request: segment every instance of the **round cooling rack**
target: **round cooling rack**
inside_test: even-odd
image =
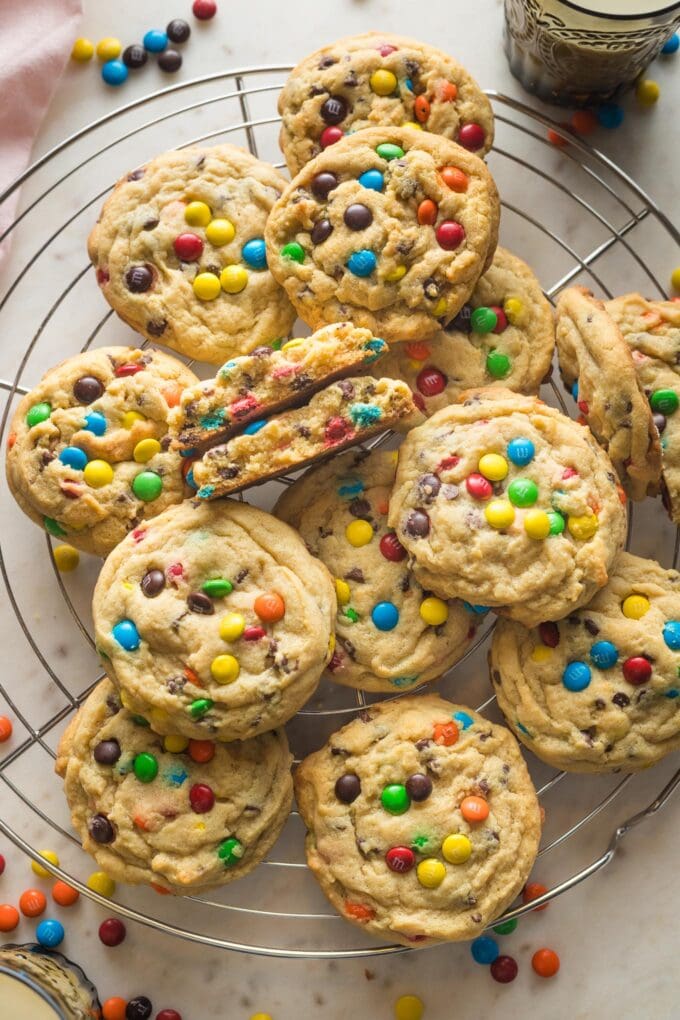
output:
[[[120,886],[111,901],[88,889],[84,880],[96,868],[72,834],[60,780],[54,775],[55,748],[66,723],[102,675],[91,634],[90,601],[100,562],[84,555],[77,573],[60,576],[52,558],[52,544],[18,511],[5,485],[1,494],[0,568],[7,593],[0,622],[4,663],[0,679],[0,706],[16,719],[14,736],[0,761],[0,831],[35,861],[45,846],[59,852],[61,867],[45,866],[84,894],[124,916],[197,943],[266,955],[306,958],[354,957],[405,951],[401,946],[379,945],[333,913],[304,862],[302,821],[294,810],[268,860],[247,877],[205,897],[163,897],[146,888]],[[79,131],[42,157],[0,196],[1,204],[22,184],[20,212],[0,240],[11,235],[12,253],[0,283],[0,397],[4,403],[2,436],[15,403],[55,362],[91,346],[137,343],[138,339],[110,310],[99,293],[84,247],[103,197],[120,176],[164,150],[202,142],[232,142],[279,166],[277,99],[288,65],[233,70],[177,84],[123,107]],[[563,149],[548,143],[545,130],[560,127],[517,101],[490,90],[496,116],[496,143],[488,161],[503,198],[501,242],[532,265],[551,300],[568,284],[582,282],[602,297],[635,289],[652,296],[665,296],[659,280],[676,257],[680,234],[647,194],[607,157],[571,136]],[[638,775],[584,776],[557,772],[526,755],[546,814],[542,845],[534,873],[550,890],[541,899],[507,912],[514,918],[571,888],[610,863],[627,832],[662,808],[680,781],[672,758]],[[319,746],[372,698],[324,680],[314,698],[287,726],[296,761]],[[480,708],[492,719],[500,719],[487,675],[486,648],[492,624],[488,621],[474,647],[436,686],[446,698]],[[679,541],[659,502],[648,500],[631,513],[628,547],[677,567]],[[246,498],[269,509],[287,478],[248,491]],[[552,381],[542,387],[544,400],[574,414],[575,406]],[[193,366],[200,376],[212,376],[211,366]]]

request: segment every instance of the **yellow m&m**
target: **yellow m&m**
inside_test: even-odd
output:
[[[569,516],[567,522],[567,526],[570,533],[575,539],[583,541],[592,538],[598,530],[598,518],[594,513],[580,516]]]
[[[339,605],[343,605],[349,603],[351,595],[349,586],[346,581],[336,578],[335,581],[336,594]]]
[[[399,265],[385,274],[384,279],[388,282],[397,282],[405,276],[407,269],[405,265]]]
[[[245,628],[245,619],[241,614],[230,612],[222,617],[219,624],[219,634],[222,639],[228,642],[234,642],[242,636]]]
[[[552,657],[553,651],[549,646],[543,645],[542,644],[534,647],[530,657],[533,662],[540,664],[547,662]]]
[[[397,78],[391,71],[384,69],[377,69],[370,77],[369,82],[371,90],[377,95],[384,97],[392,94],[395,90],[397,86]]]
[[[105,461],[96,459],[88,462],[83,471],[83,477],[86,484],[93,488],[100,488],[109,484],[113,481],[114,475],[113,469],[109,463]]]
[[[518,325],[521,320],[523,310],[523,306],[521,300],[515,297],[508,297],[503,304],[503,310],[509,323],[513,325]]]
[[[193,282],[193,288],[195,295],[201,300],[208,301],[216,299],[222,290],[220,280],[214,273],[199,273],[195,278]]]
[[[436,597],[427,597],[421,603],[419,609],[420,615],[424,622],[430,626],[439,626],[447,621],[449,613],[449,608],[446,602]]]
[[[394,1012],[395,1020],[422,1020],[424,1013],[424,1005],[422,1001],[419,997],[412,995],[405,995],[396,1000]]]
[[[210,208],[206,203],[199,201],[193,201],[188,204],[185,209],[184,217],[187,224],[193,226],[207,226],[210,222],[212,218],[212,214]]]
[[[538,510],[528,511],[524,518],[524,527],[525,531],[530,538],[537,540],[542,540],[548,537],[550,533],[550,520],[548,516],[544,511]]]
[[[235,235],[235,229],[231,221],[224,219],[214,219],[206,226],[206,236],[209,242],[217,247],[225,245],[231,241]]]
[[[240,671],[240,667],[238,661],[234,656],[226,654],[218,656],[213,660],[210,667],[212,676],[215,681],[220,684],[229,684],[233,682],[238,678]]]
[[[417,877],[420,884],[427,888],[433,889],[438,887],[444,879],[446,874],[446,868],[440,861],[434,858],[427,858],[419,863],[417,867]]]
[[[235,294],[240,292],[246,287],[248,280],[248,273],[242,266],[234,265],[228,265],[222,271],[220,275],[219,281],[223,290],[230,294]]]
[[[98,42],[96,48],[97,58],[103,62],[107,62],[111,60],[115,60],[121,52],[122,46],[121,41],[114,37],[105,37]]]
[[[463,834],[450,834],[444,841],[442,845],[442,853],[444,857],[449,863],[458,864],[465,863],[471,855],[472,851],[472,845],[468,837]]]
[[[292,338],[282,345],[281,351],[284,352],[303,346],[306,342],[306,338]]]
[[[159,441],[153,438],[147,438],[137,443],[134,448],[133,453],[134,460],[138,463],[145,463],[161,452],[161,445]]]
[[[71,58],[76,61],[83,63],[89,61],[94,54],[94,45],[89,39],[82,37],[75,40],[71,53]]]
[[[54,560],[58,570],[61,572],[70,572],[76,569],[79,564],[79,554],[78,550],[71,546],[66,544],[62,544],[53,549]]]
[[[631,594],[622,602],[622,612],[627,618],[636,620],[640,619],[648,612],[651,607],[649,600],[643,596],[635,594]]]
[[[165,750],[171,753],[181,753],[189,746],[189,739],[180,735],[168,735],[163,738],[163,745]]]
[[[99,871],[91,874],[88,878],[86,882],[87,887],[99,894],[105,897],[110,898],[114,894],[116,887],[115,881],[103,872]]]
[[[345,530],[345,536],[350,544],[355,547],[361,547],[369,543],[373,537],[373,529],[370,523],[365,520],[357,519],[348,524]]]
[[[508,464],[504,457],[497,454],[489,453],[484,455],[479,459],[478,469],[481,474],[490,481],[501,481],[508,475]]]
[[[122,427],[128,430],[132,429],[136,421],[145,421],[145,416],[135,410],[130,410],[123,413],[122,423]]]
[[[40,856],[58,868],[60,864],[58,855],[54,851],[48,850],[40,850],[39,852]],[[51,872],[35,861],[31,861],[31,869],[38,877],[47,878],[51,877]]]
[[[514,522],[515,516],[515,511],[512,505],[509,501],[497,499],[499,500],[492,500],[485,508],[485,517],[488,523],[494,528],[498,530],[502,530],[508,527]]]

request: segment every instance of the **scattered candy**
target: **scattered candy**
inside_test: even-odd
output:
[[[39,856],[48,861],[58,868],[60,863],[58,855],[54,852],[50,850],[39,850]],[[45,878],[51,877],[51,872],[49,871],[36,861],[31,861],[31,869],[38,877]]]
[[[19,911],[13,906],[9,904],[0,904],[0,932],[7,933],[13,931],[18,925],[20,921]]]
[[[93,57],[95,50],[93,43],[87,38],[82,37],[75,40],[71,53],[71,57],[74,61],[82,63],[88,62]]]
[[[122,46],[120,40],[114,37],[105,37],[98,42],[96,48],[96,54],[98,59],[103,62],[111,61],[118,57],[121,52]]]
[[[671,274],[671,284],[674,290],[680,291],[680,267],[676,267]]]
[[[187,41],[191,33],[190,25],[182,19],[173,19],[166,27],[166,33],[170,41],[181,44]]]
[[[596,113],[599,124],[608,129],[615,129],[621,126],[624,120],[625,114],[623,108],[617,104],[611,103],[606,103],[597,108]]]
[[[533,882],[527,884],[523,890],[522,896],[524,904],[529,903],[549,892],[546,886],[540,883]],[[536,913],[548,909],[548,902],[535,908]]]
[[[60,906],[67,907],[74,905],[78,901],[80,894],[78,890],[70,886],[64,882],[58,879],[53,886],[51,895],[54,901]]]
[[[116,87],[122,85],[127,80],[129,72],[125,63],[121,60],[110,60],[103,64],[101,71],[102,78],[106,84]]]
[[[146,64],[148,58],[148,54],[144,47],[138,44],[132,44],[125,48],[122,54],[122,62],[130,69],[138,69]]]
[[[39,943],[46,948],[55,948],[60,945],[64,938],[65,932],[61,923],[55,919],[47,919],[40,922],[36,930],[36,938]]]
[[[663,628],[663,638],[665,643],[670,649],[675,650],[680,649],[680,621],[667,621]]]
[[[153,1009],[151,1001],[145,996],[138,996],[128,1001],[126,1008],[125,1015],[126,1020],[147,1020],[151,1015]]]
[[[497,941],[490,936],[482,935],[473,940],[470,946],[471,953],[474,961],[482,965],[489,965],[499,958],[500,952]]]
[[[422,1020],[424,1013],[424,1005],[421,999],[414,995],[404,995],[396,1000],[394,1010],[395,1020]]]
[[[113,947],[117,946],[123,942],[126,936],[126,929],[124,924],[119,918],[108,918],[101,923],[98,930],[99,937],[102,943],[109,947]]]
[[[46,897],[42,891],[37,889],[27,889],[21,895],[19,901],[19,907],[23,915],[29,917],[36,917],[43,913],[46,907],[47,903]]]
[[[502,922],[494,926],[493,930],[495,933],[503,935],[510,934],[515,931],[518,925],[518,918],[513,918]]]
[[[163,1009],[156,1014],[155,1020],[182,1020],[181,1014],[173,1009]],[[266,1014],[260,1014],[261,1017],[266,1017]]]
[[[126,1000],[120,997],[113,997],[108,999],[103,1003],[102,1010],[102,1016],[103,1020],[126,1020]]]
[[[143,39],[143,45],[146,50],[153,53],[159,53],[167,48],[168,40],[167,34],[164,31],[156,29],[151,29],[144,34]]]
[[[11,737],[13,730],[13,726],[11,720],[5,716],[0,716],[0,743],[4,743]],[[0,875],[2,872],[0,869]]]
[[[552,977],[559,971],[560,965],[559,956],[552,950],[547,948],[543,948],[538,950],[533,954],[531,962],[533,970],[540,976],[546,978]]]
[[[596,130],[598,123],[597,117],[592,111],[586,110],[577,110],[572,114],[570,122],[571,126],[575,132],[581,135],[590,135]]]
[[[100,871],[91,874],[88,878],[86,884],[88,888],[102,896],[109,898],[114,894],[116,887],[116,882],[105,873]]]
[[[516,978],[518,971],[518,966],[515,960],[511,957],[503,955],[498,957],[491,965],[490,969],[492,977],[499,983],[510,983]]]
[[[652,106],[658,101],[660,94],[660,88],[658,83],[650,79],[643,79],[638,82],[636,89],[636,97],[638,102],[643,106]]]
[[[217,3],[213,0],[194,0],[192,7],[192,11],[195,17],[200,20],[209,20],[217,13]]]
[[[664,55],[668,55],[675,54],[680,47],[680,38],[676,32],[666,41],[660,52]]]
[[[6,861],[3,855],[1,853],[0,856],[0,876],[4,873],[6,865]]]

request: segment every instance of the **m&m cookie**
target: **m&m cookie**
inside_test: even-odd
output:
[[[73,825],[86,849],[109,878],[128,883],[150,883],[162,892],[189,893],[224,884],[247,874],[260,862],[276,840],[288,816],[292,800],[291,757],[284,729],[274,730],[245,741],[227,743],[187,739],[176,734],[161,737],[123,705],[112,681],[106,679],[95,688],[64,732],[57,752],[56,771],[62,776]]]
[[[561,375],[567,388],[574,396],[580,410],[596,438],[608,453],[626,491],[632,499],[639,500],[658,492],[661,467],[661,452],[658,430],[654,422],[651,408],[635,369],[635,363],[623,335],[603,305],[584,287],[571,287],[559,294],[556,310],[557,322],[557,345]]]
[[[221,445],[209,449],[192,468],[199,499],[213,499],[301,468],[314,461],[359,443],[389,429],[406,430],[423,419],[407,384],[399,380],[362,377],[341,379],[316,393],[306,406],[283,412],[258,424],[262,427],[248,429]]]
[[[185,497],[181,457],[169,447],[168,420],[170,409],[178,404],[183,387],[196,384],[196,376],[178,360],[152,349],[112,347],[91,350],[70,358],[54,368],[19,402],[9,429],[6,466],[9,487],[22,510],[49,533],[86,552],[104,556],[133,528]]]
[[[467,389],[482,386],[497,385],[528,394],[537,393],[541,382],[549,375],[555,340],[553,313],[536,277],[528,265],[505,249],[497,247],[491,267],[480,278],[468,301],[446,328],[428,340],[393,345],[376,370],[382,375],[405,379],[410,385],[423,412],[430,415],[453,402]]]
[[[408,567],[406,550],[387,524],[388,502],[396,471],[397,452],[377,450],[369,454],[350,452],[311,470],[284,491],[273,512],[298,529],[309,550],[326,565],[335,581],[338,606],[335,628],[336,647],[326,672],[334,681],[365,690],[384,692],[409,690],[442,674],[468,649],[483,615],[455,600],[442,600],[423,590]]]
[[[189,500],[136,529],[106,560],[94,592],[93,614],[97,647],[109,676],[122,688],[122,703],[163,735],[179,734],[196,739],[236,740],[262,733],[287,721],[313,693],[333,651],[332,630],[336,609],[335,591],[327,569],[307,552],[301,538],[287,525],[255,507],[229,500],[210,504]]]
[[[409,433],[401,447],[394,490],[390,502],[388,522],[407,551],[418,582],[441,598],[457,598],[492,608],[529,626],[555,619],[588,602],[607,581],[608,574],[624,544],[626,525],[625,497],[609,459],[588,430],[537,399],[492,386],[463,394],[460,402],[442,410]]]
[[[280,144],[292,175],[297,174],[310,159],[348,134],[381,124],[399,126],[409,124],[446,137],[480,156],[492,147],[494,126],[490,103],[473,78],[456,60],[434,47],[402,36],[371,32],[339,40],[314,52],[299,63],[291,73],[280,94],[278,107],[282,120]]]
[[[120,317],[139,333],[193,358],[217,364],[288,335],[295,318],[294,310],[268,270],[263,230],[270,210],[287,183],[277,170],[236,146],[221,145],[212,147],[190,147],[165,153],[123,177],[111,193],[89,238],[88,249],[102,293]]]
[[[605,587],[586,605],[559,622],[544,622],[530,630],[515,622],[501,619],[495,628],[490,656],[491,674],[498,703],[515,735],[542,760],[558,768],[579,772],[635,771],[646,768],[680,747],[680,574],[655,562],[623,552],[618,560]]]
[[[170,417],[170,431],[181,449],[189,449],[221,440],[253,423],[289,406],[302,404],[316,391],[337,378],[359,372],[379,359],[387,350],[386,342],[374,336],[367,330],[353,327],[351,323],[337,323],[321,329],[308,338],[292,338],[275,348],[268,346],[260,346],[251,354],[232,359],[222,366],[216,377],[184,390],[179,405]]]
[[[449,139],[410,128],[382,125],[354,133],[318,155],[299,172],[273,207],[265,232],[269,266],[302,317],[312,328],[348,319],[390,342],[423,340],[451,322],[468,299],[482,273],[490,266],[496,246],[500,207],[496,187],[484,162]]]
[[[659,436],[661,448],[661,488],[664,504],[673,522],[680,525],[680,385],[680,301],[649,301],[637,294],[628,294],[605,303],[605,307],[631,349],[635,370],[649,404]]]
[[[539,802],[513,734],[474,712],[433,695],[413,696],[372,705],[301,763],[295,774],[295,794],[307,830],[306,859],[326,896],[342,916],[380,938],[416,948],[438,941],[472,939],[502,913],[524,886],[536,856],[540,834]]]

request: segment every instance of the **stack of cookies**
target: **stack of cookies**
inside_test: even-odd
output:
[[[642,769],[680,745],[680,575],[625,552],[626,502],[662,491],[673,520],[680,521],[680,460],[676,466],[672,431],[679,402],[680,306],[629,295],[603,305],[581,288],[565,290],[558,300],[557,341],[562,374],[584,417],[578,424],[536,397],[551,368],[555,339],[554,315],[531,268],[498,244],[499,197],[484,158],[493,143],[493,117],[488,100],[464,68],[444,53],[411,39],[368,33],[320,49],[296,66],[280,94],[281,145],[292,179],[230,144],[169,152],[134,170],[115,186],[88,241],[99,287],[109,304],[141,337],[220,368],[200,382],[183,362],[146,346],[86,351],[53,368],[16,409],[7,458],[8,482],[22,510],[51,534],[106,559],[92,601],[96,643],[107,673],[61,738],[57,764],[82,844],[112,877],[177,893],[200,891],[244,875],[266,855],[285,822],[294,795],[285,725],[314,693],[321,678],[377,694],[411,692],[442,675],[466,653],[487,613],[498,615],[490,657],[493,687],[510,729],[427,692],[371,705],[301,764],[294,778],[310,867],[339,913],[373,934],[409,946],[476,936],[504,911],[525,885],[539,846],[540,816],[536,794],[514,735],[544,761],[575,772]],[[308,467],[285,488],[271,514],[227,496]],[[408,433],[398,451],[360,446],[389,429]],[[289,338],[298,315],[312,334]]]

